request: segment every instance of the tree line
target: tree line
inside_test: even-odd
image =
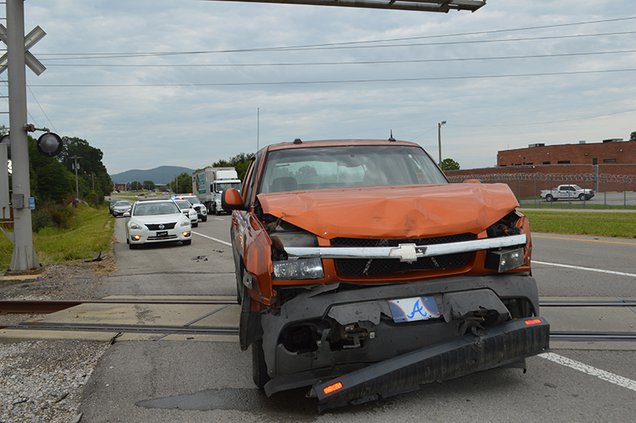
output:
[[[240,153],[226,160],[219,160],[213,163],[211,167],[232,167],[236,169],[239,179],[243,180],[249,166],[255,157],[255,153]],[[190,192],[192,189],[192,176],[184,172],[175,177],[169,184],[171,190],[177,193]]]
[[[68,203],[74,200],[79,192],[79,198],[95,205],[101,203],[112,190],[112,181],[103,162],[103,153],[100,149],[93,147],[84,139],[73,137],[63,137],[63,150],[57,157],[47,157],[39,153],[37,149],[37,142],[34,138],[29,137],[30,178],[31,192],[37,203]],[[78,166],[76,178],[75,162]]]

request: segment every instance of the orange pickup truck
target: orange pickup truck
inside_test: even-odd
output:
[[[244,351],[251,346],[254,382],[268,394],[307,386],[309,396],[317,398],[320,410],[379,399],[417,389],[423,384],[455,378],[474,372],[502,366],[525,368],[525,358],[549,349],[549,325],[539,314],[537,285],[530,272],[531,240],[528,219],[516,209],[519,204],[507,185],[474,183],[451,184],[419,144],[393,140],[354,140],[300,141],[271,145],[259,151],[249,169],[240,191],[230,188],[223,193],[223,209],[233,210],[231,234],[236,272],[237,294],[241,306],[240,345]]]

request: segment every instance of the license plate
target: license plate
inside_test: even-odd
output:
[[[389,300],[389,305],[393,320],[396,323],[427,320],[441,317],[435,299],[431,296],[423,296],[401,299]]]
[[[157,237],[164,237],[168,235],[168,231],[158,231],[156,234]]]

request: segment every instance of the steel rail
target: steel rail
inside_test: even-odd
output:
[[[0,329],[17,330],[73,331],[90,332],[97,332],[163,334],[202,335],[230,335],[237,336],[239,332],[237,327],[177,326],[155,325],[113,324],[98,324],[31,322],[26,322],[0,327]],[[609,332],[587,331],[551,331],[550,336],[551,341],[599,342],[616,341],[636,341],[636,332]]]
[[[636,332],[604,332],[582,331],[550,331],[550,341],[576,341],[581,342],[585,341],[589,342],[608,341],[636,341]]]
[[[180,334],[203,335],[238,335],[238,327],[210,327],[202,326],[198,327],[188,326],[143,325],[113,324],[92,324],[70,323],[29,322],[28,322],[1,327],[2,329],[19,330],[37,330],[60,331],[110,332],[146,333],[151,334]]]
[[[587,301],[575,300],[569,301],[565,300],[545,300],[540,302],[540,306],[543,307],[636,307],[636,300],[623,300],[609,301],[605,300]]]
[[[5,314],[46,314],[59,311],[82,304],[160,304],[183,305],[235,305],[238,303],[234,300],[213,299],[207,300],[188,299],[172,300],[158,299],[154,300],[150,299],[108,299],[104,300],[8,300],[0,301],[0,315]],[[614,301],[600,300],[583,301],[581,300],[545,300],[540,302],[540,307],[636,307],[636,300],[618,300]]]
[[[163,304],[186,305],[234,305],[238,303],[234,300],[224,300],[220,299],[204,300],[155,300],[121,299],[110,299],[108,300],[10,300],[0,301],[0,314],[46,314],[59,311],[82,304]]]

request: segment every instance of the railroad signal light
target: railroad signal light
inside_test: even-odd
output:
[[[46,132],[38,138],[37,143],[37,147],[39,152],[47,157],[51,157],[56,156],[62,151],[63,145],[62,139],[56,134],[50,132]]]

